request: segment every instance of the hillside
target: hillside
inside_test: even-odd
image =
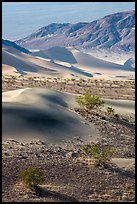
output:
[[[22,46],[27,49],[36,49],[43,50],[48,49],[55,46],[63,46],[67,47],[70,46],[80,50],[84,49],[89,50],[92,48],[100,48],[109,49],[116,51],[124,51],[129,52],[135,50],[135,11],[129,11],[125,12],[121,12],[106,16],[103,18],[89,23],[83,22],[78,23],[74,24],[68,23],[61,24],[53,23],[47,26],[41,28],[35,32],[28,36],[22,39],[16,41],[17,44]]]

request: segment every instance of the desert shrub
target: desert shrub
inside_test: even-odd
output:
[[[111,148],[107,145],[97,145],[93,144],[91,145],[87,144],[83,146],[82,150],[82,154],[90,157],[95,159],[96,166],[97,165],[102,165],[108,162],[108,160],[109,162],[112,154],[112,148]]]
[[[25,184],[26,184],[30,187],[32,188],[36,186],[41,183],[42,183],[44,176],[43,178],[43,174],[42,171],[37,168],[31,167],[29,167],[29,168],[20,172],[19,176]]]
[[[94,109],[92,108],[100,106],[104,105],[104,101],[101,100],[99,96],[93,95],[89,94],[91,93],[86,92],[83,96],[78,96],[77,95],[76,100],[79,105],[84,107],[90,110],[90,109]]]
[[[81,92],[78,90],[74,91],[78,94]]]
[[[115,111],[112,107],[106,107],[106,109],[108,113],[109,114],[110,114],[114,115]]]
[[[114,114],[114,115],[117,120],[121,118],[120,117],[119,114]]]
[[[12,79],[16,79],[16,76],[12,75],[12,77],[11,75]]]
[[[75,81],[75,78],[72,78],[71,81]]]
[[[79,79],[79,83],[81,83],[85,82],[85,80],[81,78]]]

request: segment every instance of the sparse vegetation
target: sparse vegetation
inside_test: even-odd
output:
[[[43,175],[42,171],[37,168],[31,167],[29,167],[29,168],[20,172],[19,176],[25,184],[31,188],[33,188],[39,184],[42,183],[43,179]]]
[[[106,109],[108,113],[108,114],[113,115],[114,115],[115,111],[112,107],[106,107]]]
[[[85,80],[79,79],[66,79],[70,82],[65,81],[68,83],[66,84],[62,83],[64,79],[59,77],[58,76],[57,80],[52,79],[48,80],[48,77],[41,77],[41,82],[39,77],[39,83],[31,76],[16,76],[16,80],[12,78],[12,75],[8,75],[6,76],[2,76],[2,91],[14,90],[15,89],[20,88],[23,86],[24,88],[31,87],[38,87],[40,86],[44,88],[47,87],[49,88],[52,87],[57,90],[60,90],[60,86],[61,87],[63,91],[65,86],[65,92],[76,93],[77,93],[78,90],[80,94],[82,94],[90,90],[92,90],[92,95],[98,95],[101,97],[105,98],[109,96],[113,99],[128,99],[134,100],[135,98],[135,80],[133,81],[124,81],[126,82],[120,81],[115,81],[114,80],[115,84],[113,82],[113,87],[110,87],[110,84],[112,84],[112,81],[99,80],[89,79],[83,79]],[[122,88],[121,89],[120,84],[124,84]],[[22,83],[24,84],[22,86],[21,82]],[[14,80],[14,84],[13,81],[13,79]],[[82,83],[79,82],[81,81]]]
[[[119,114],[114,114],[114,115],[117,120],[121,118],[120,117]]]
[[[112,148],[111,148],[107,145],[97,145],[93,144],[91,145],[87,144],[83,146],[82,150],[82,154],[90,157],[95,159],[96,166],[97,165],[103,165],[109,161],[110,161],[111,156],[113,151],[112,152]]]
[[[77,95],[76,100],[80,106],[82,106],[90,110],[94,108],[95,107],[101,106],[104,105],[104,101],[101,100],[99,96],[95,95],[92,95],[88,92],[87,92],[82,96],[78,96]]]

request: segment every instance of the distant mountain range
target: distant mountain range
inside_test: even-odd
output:
[[[66,47],[73,47],[79,50],[89,50],[93,48],[106,49],[110,49],[114,51],[127,51],[125,52],[135,51],[135,11],[128,11],[126,12],[121,12],[106,16],[102,19],[96,20],[90,23],[82,22],[74,24],[68,23],[61,24],[53,23],[47,26],[41,28],[29,36],[19,40],[14,41],[19,45],[27,49],[31,49],[44,50],[57,46]]]

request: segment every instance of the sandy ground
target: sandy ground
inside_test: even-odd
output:
[[[51,82],[36,78],[32,79],[20,79],[11,77],[10,79],[6,78],[3,85],[5,90],[16,89],[12,91],[7,91],[2,93],[2,140],[3,146],[2,150],[3,156],[3,201],[30,201],[35,202],[39,201],[46,202],[67,201],[71,202],[84,201],[93,201],[97,202],[108,201],[134,201],[135,197],[134,184],[134,176],[135,152],[134,153],[135,124],[134,83],[121,82],[116,84],[112,82],[110,87],[110,83],[91,81],[81,82],[71,81],[58,84],[58,81]],[[66,49],[56,47],[39,56],[35,57],[18,52],[15,49],[3,48],[3,62],[2,75],[12,74],[36,76],[41,76],[72,77],[97,79],[124,80],[134,78],[135,74],[133,69],[128,70],[123,65],[104,61],[70,48]],[[104,168],[97,168],[81,161],[78,157],[72,155],[78,155],[81,145],[94,142],[102,144],[106,144],[113,147],[114,151],[111,164]],[[17,178],[19,171],[31,165],[39,167],[43,170],[45,175],[43,189],[45,189],[42,195],[35,195],[29,192],[17,183]],[[92,94],[98,94],[103,96],[106,106],[110,106],[114,108],[115,112],[119,114],[119,119],[112,117],[106,113],[104,108],[92,112],[78,108],[75,98],[76,94],[72,93],[81,93],[85,92],[85,87],[92,89]],[[42,86],[46,84],[48,88],[36,88],[36,86]],[[122,101],[118,99],[122,97],[121,92],[123,96]],[[45,61],[43,54],[47,57]],[[6,141],[12,139],[17,141]],[[41,141],[46,142],[45,146]],[[114,98],[110,100],[109,96]],[[126,98],[130,100],[124,100]]]
[[[91,140],[95,140],[97,134],[94,125],[88,124],[88,122],[76,115],[71,109],[77,107],[77,104],[75,100],[75,95],[58,92],[51,89],[33,88],[26,89],[21,89],[2,93],[2,110],[3,124],[2,122],[3,130],[2,134],[3,136],[3,140],[10,138],[24,140],[40,139],[47,142],[52,143],[58,143],[70,140],[78,136],[84,141],[87,142]],[[124,100],[125,101],[119,100],[105,99],[105,106],[111,106],[115,108],[116,113],[132,115],[133,118],[135,113],[135,105],[134,101]]]
[[[2,187],[2,198],[3,202],[53,202],[111,202],[115,201],[126,202],[135,202],[135,161],[134,140],[135,136],[134,113],[134,102],[129,100],[116,100],[106,99],[106,105],[111,105],[120,116],[119,120],[106,114],[103,110],[94,110],[92,112],[78,108],[75,99],[75,94],[64,93],[47,88],[27,88],[19,89],[13,91],[3,92],[2,97]],[[96,166],[89,164],[89,158],[78,156],[84,143],[93,143],[106,144],[112,147],[113,151],[112,157],[109,163],[104,166]],[[43,184],[39,186],[40,192],[33,192],[25,188],[18,176],[21,171],[30,166],[37,167],[44,172]],[[7,140],[11,138],[15,140]]]
[[[51,75],[55,73],[57,74],[59,73],[55,70],[50,68],[49,70],[46,66],[44,68],[42,64],[43,63],[40,63],[36,64],[34,60],[35,58],[32,56],[21,52],[13,48],[9,47],[7,48],[3,48],[2,53],[2,64],[4,65],[2,73],[5,74],[7,74],[7,72],[5,73],[5,68],[8,69],[8,73],[9,75],[12,74],[25,75],[23,76],[28,75],[38,76],[47,75]],[[14,70],[13,72],[13,68],[14,66]]]
[[[117,114],[128,115],[134,118],[135,118],[135,101],[127,100],[121,100],[107,99],[103,99],[106,105],[104,106],[109,106],[115,109],[115,111]],[[104,110],[106,109],[104,108],[103,108]]]
[[[127,168],[127,169],[135,165],[135,158],[112,158],[112,162],[114,162],[118,167],[123,168]]]
[[[8,74],[30,75],[31,76],[55,76],[83,78],[108,79],[112,79],[114,78],[119,80],[134,79],[135,77],[135,69],[130,67],[124,67],[123,65],[116,63],[103,60],[81,52],[72,48],[67,48],[55,47],[46,51],[40,51],[32,54],[36,56],[34,56],[19,52],[13,48],[7,47],[8,48],[3,48],[2,53],[2,61],[3,67],[2,71],[3,75]],[[7,71],[8,68],[8,73]]]
[[[89,51],[84,51],[83,49],[83,53],[84,52],[100,59],[111,62],[115,63],[116,62],[118,64],[124,65],[125,62],[130,58],[135,58],[135,52],[125,53],[127,52],[115,52],[110,50],[100,49],[94,49],[96,48],[92,49]]]
[[[126,81],[122,80],[100,80],[92,79],[92,78],[87,80],[83,79],[66,78],[58,77],[38,77],[22,76],[18,76],[11,75],[7,76],[2,76],[2,92],[13,90],[28,88],[37,88],[41,87],[42,88],[51,88],[57,91],[59,91],[67,93],[79,94],[83,94],[88,91],[93,95],[98,95],[103,98],[106,99],[112,99],[131,100],[135,101],[135,82],[134,80],[130,81],[131,80]]]
[[[90,140],[93,136],[93,140],[96,136],[95,127],[86,123],[86,121],[79,117],[75,113],[70,110],[70,107],[74,106],[73,101],[74,101],[74,97],[68,94],[58,92],[46,89],[25,89],[21,90],[17,90],[3,93],[2,99],[3,101],[2,109],[3,115],[3,130],[2,134],[3,136],[3,140],[10,138],[21,140],[25,140],[40,139],[47,142],[52,143],[58,143],[70,140],[78,136],[82,139],[86,141]]]

